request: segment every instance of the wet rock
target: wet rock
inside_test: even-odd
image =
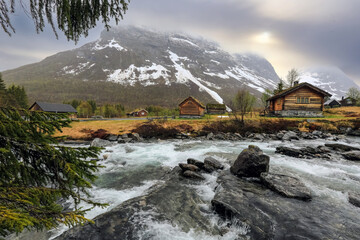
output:
[[[203,170],[206,172],[211,173],[217,170],[212,166],[207,164],[203,164],[205,165],[202,167],[202,171]]]
[[[182,175],[187,178],[190,178],[196,180],[205,180],[205,178],[200,174],[193,171],[187,170],[183,172]]]
[[[104,154],[103,157],[104,160],[107,160],[109,156],[109,154]]]
[[[358,194],[350,192],[348,197],[349,203],[350,203],[355,206],[360,208],[360,194]]]
[[[93,147],[105,147],[113,145],[113,143],[107,140],[101,139],[100,138],[96,138],[91,142],[90,146]]]
[[[336,143],[335,144],[331,144],[327,143],[329,144],[325,144],[325,146],[330,148],[336,151],[345,151],[345,152],[349,151],[353,151],[354,150],[359,151],[360,149],[360,148],[353,147],[348,145]]]
[[[276,147],[276,149],[275,153],[278,153],[283,154],[289,156],[295,157],[299,157],[302,156],[302,153],[300,149],[290,148],[291,147],[278,146],[280,147]]]
[[[180,231],[189,232],[191,228],[201,232],[205,232],[211,235],[220,236],[220,230],[213,227],[208,218],[201,211],[199,207],[205,203],[198,195],[195,189],[188,186],[194,184],[198,184],[197,182],[183,177],[179,174],[181,171],[179,167],[175,167],[172,171],[161,178],[161,182],[151,188],[147,194],[127,200],[118,206],[107,212],[98,216],[94,220],[94,224],[87,223],[82,226],[76,226],[55,239],[60,240],[69,240],[73,239],[80,240],[124,240],[153,239],[154,235],[149,235],[148,228],[149,228],[148,221],[144,221],[144,217],[152,222],[167,222],[178,227]]]
[[[248,239],[273,239],[277,240],[286,239],[302,240],[307,239],[339,239],[339,235],[343,239],[357,239],[360,229],[358,222],[360,221],[360,215],[355,211],[349,213],[348,209],[344,210],[344,206],[331,202],[318,200],[316,201],[301,201],[291,198],[287,198],[271,190],[259,183],[255,182],[251,182],[233,175],[227,171],[222,171],[216,181],[219,185],[216,189],[216,193],[212,201],[213,208],[221,216],[234,222],[239,222],[244,224],[249,230],[247,234]]]
[[[296,133],[292,131],[289,131],[287,132],[283,135],[282,140],[287,141],[295,140],[299,140],[299,138]]]
[[[128,134],[122,134],[120,137],[124,139],[127,138],[129,138]]]
[[[264,185],[270,189],[286,197],[290,198],[301,199],[299,200],[310,201],[311,199],[311,193],[309,189],[298,179],[294,177],[284,175],[269,173],[262,173],[260,177],[261,180]]]
[[[342,154],[342,156],[346,158],[347,160],[356,161],[360,161],[360,151],[350,151],[352,152],[347,152]]]
[[[191,164],[197,166],[199,168],[203,168],[204,164],[205,163],[198,160],[192,158],[188,158],[187,161],[188,164]]]
[[[142,136],[141,138],[140,135],[137,133],[132,133],[131,136],[132,139],[137,142],[142,142],[143,140]]]
[[[224,167],[219,161],[212,157],[206,157],[204,160],[204,165],[207,165],[212,167],[217,170],[220,169],[220,170],[224,169]]]
[[[107,138],[106,139],[106,140],[111,141],[117,141],[119,137],[117,136],[119,135],[109,134]]]
[[[263,154],[263,153],[258,146],[249,145],[249,147],[241,152],[230,169],[233,174],[240,177],[260,177],[261,172],[268,172],[269,168],[269,160],[270,160],[269,156]]]
[[[356,130],[352,129],[346,133],[349,135],[352,136],[360,136],[360,130]]]
[[[319,138],[323,136],[323,133],[320,131],[316,130],[312,132],[312,135],[319,137]]]
[[[214,139],[214,135],[211,131],[208,135],[207,133],[206,139],[209,140],[213,140]]]
[[[277,133],[276,135],[277,139],[281,140],[283,138],[284,134],[280,132],[281,133]]]
[[[257,140],[261,140],[261,141],[265,139],[263,135],[258,133],[256,133],[253,137],[253,139]]]
[[[279,146],[281,147],[276,147],[276,151],[274,152],[289,156],[299,158],[322,158],[329,159],[330,157],[329,153],[329,149],[323,146],[314,147],[308,146],[304,148],[299,148],[301,149],[287,147]]]
[[[184,171],[188,171],[187,170],[195,172],[200,171],[200,168],[194,165],[190,164],[179,163],[179,167]]]
[[[118,143],[123,144],[131,142],[133,139],[131,138],[122,138],[118,140]]]

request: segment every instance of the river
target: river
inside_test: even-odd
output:
[[[360,163],[346,160],[340,157],[328,160],[315,158],[311,159],[299,159],[274,153],[277,146],[287,146],[297,148],[305,146],[319,146],[332,141],[318,140],[303,140],[287,142],[275,141],[264,142],[242,141],[231,142],[227,141],[200,141],[194,140],[162,141],[151,143],[118,144],[104,149],[101,154],[102,163],[105,167],[100,170],[94,187],[91,191],[92,199],[96,201],[110,203],[106,209],[96,208],[86,214],[86,218],[93,218],[114,208],[126,200],[146,194],[152,186],[161,184],[160,176],[165,172],[190,158],[201,160],[208,156],[213,156],[224,164],[228,169],[240,152],[250,145],[256,145],[262,149],[264,153],[270,156],[270,172],[294,176],[302,180],[311,191],[314,200],[326,202],[339,206],[345,214],[357,211],[360,215],[360,210],[348,203],[348,191],[360,193]],[[246,237],[248,229],[243,225],[232,225],[229,230],[221,236],[212,234],[204,231],[199,231],[195,228],[183,231],[181,226],[175,225],[167,221],[154,220],[152,211],[139,214],[136,221],[146,226],[138,235],[138,239],[205,239],[209,240],[216,239],[236,239],[238,235]],[[227,222],[222,220],[217,214],[211,212],[211,201],[215,194],[216,180],[219,173],[215,172],[211,174],[203,174],[206,179],[202,184],[193,187],[204,203],[202,208],[210,210],[206,214],[212,224],[217,227],[225,226]],[[340,142],[360,148],[360,138],[348,138]],[[51,231],[52,239],[58,236],[68,228],[62,226]]]

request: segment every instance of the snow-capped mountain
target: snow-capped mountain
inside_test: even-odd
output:
[[[192,95],[205,102],[229,102],[240,87],[247,86],[253,94],[258,95],[267,88],[273,89],[278,81],[278,77],[270,63],[264,58],[249,54],[240,54],[232,55],[224,51],[215,43],[199,38],[191,37],[185,34],[160,32],[131,26],[121,26],[102,32],[100,39],[73,50],[59,53],[49,57],[38,63],[29,65],[3,73],[5,81],[24,85],[33,99],[51,101],[60,101],[74,98],[81,99],[94,99],[100,102],[121,102],[128,105],[142,105],[153,104],[173,106],[188,95]]]
[[[354,87],[359,88],[359,86],[342,71],[338,68],[334,67],[315,67],[317,68],[312,68],[302,71],[300,79],[300,82],[307,82],[316,86],[332,94],[332,98],[336,99],[340,99],[347,94],[349,88]]]

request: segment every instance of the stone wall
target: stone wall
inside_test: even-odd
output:
[[[323,117],[323,112],[321,111],[313,111],[295,110],[285,110],[281,111],[275,111],[275,115],[281,116],[284,117]]]

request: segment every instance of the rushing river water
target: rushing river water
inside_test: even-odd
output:
[[[85,217],[92,218],[112,209],[128,199],[146,194],[149,189],[160,181],[161,173],[176,166],[182,162],[186,162],[187,158],[193,158],[201,160],[208,156],[213,156],[224,164],[228,168],[242,150],[246,148],[251,144],[260,147],[270,158],[270,172],[294,176],[302,180],[311,191],[314,199],[321,199],[321,201],[328,201],[337,205],[343,205],[344,211],[360,211],[360,210],[348,203],[347,195],[349,191],[360,193],[360,163],[346,160],[341,157],[329,160],[319,159],[301,159],[275,154],[275,147],[280,146],[286,146],[298,148],[305,146],[317,146],[329,142],[324,140],[299,140],[301,141],[283,142],[279,141],[261,142],[239,141],[235,142],[225,141],[162,141],[154,143],[148,143],[120,144],[108,147],[101,153],[108,156],[102,163],[105,167],[98,173],[99,177],[91,191],[92,197],[95,201],[110,203],[109,207],[104,209],[96,208],[89,212]],[[246,235],[247,228],[233,226],[230,231],[220,237],[191,229],[187,232],[182,231],[180,227],[167,222],[154,221],[149,213],[144,212],[137,219],[148,227],[139,235],[140,239],[227,239],[234,239],[239,235]],[[202,184],[194,187],[199,195],[205,201],[203,208],[211,209],[211,200],[215,194],[216,181],[218,173],[204,174],[205,180]],[[209,213],[209,218],[214,225],[226,225],[215,213]],[[342,142],[353,146],[360,147],[360,138],[348,138]],[[52,239],[65,231],[65,226],[52,231]]]

